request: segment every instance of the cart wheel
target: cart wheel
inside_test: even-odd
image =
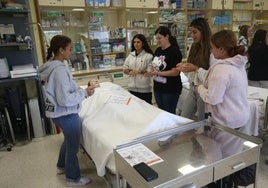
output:
[[[8,151],[10,152],[12,149],[11,147],[8,147],[7,150]]]

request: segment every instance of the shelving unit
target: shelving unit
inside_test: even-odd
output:
[[[136,8],[127,8],[126,12],[127,28],[126,27],[127,35],[127,39],[128,47],[127,52],[129,53],[131,49],[131,42],[134,35],[140,33],[144,34],[147,39],[148,42],[152,49],[153,51],[156,47],[156,42],[154,38],[154,34],[155,30],[159,27],[158,9],[148,8],[140,8],[142,9]]]
[[[53,16],[49,18],[50,22],[50,28],[46,27],[46,20],[43,29],[46,30],[61,31],[69,36],[76,42],[80,40],[76,33],[84,33],[86,49],[86,54],[89,58],[91,68],[105,68],[110,67],[110,65],[105,63],[110,61],[111,66],[116,65],[122,64],[122,60],[127,56],[130,50],[130,42],[135,33],[143,33],[147,38],[150,45],[153,50],[157,47],[154,37],[155,30],[161,25],[168,26],[176,37],[184,57],[191,42],[188,38],[188,24],[197,17],[204,17],[208,19],[213,33],[223,29],[230,29],[238,33],[238,27],[245,24],[249,25],[256,24],[258,28],[263,28],[268,22],[268,2],[261,0],[230,0],[226,1],[218,0],[178,0],[174,1],[168,0],[116,0],[104,1],[82,0],[75,6],[65,0],[61,0],[59,4],[55,4],[54,0],[39,0],[40,6],[41,18],[47,17],[42,13],[46,9],[52,11],[55,9],[61,9],[61,20],[55,15],[57,26],[53,26],[54,20]],[[85,12],[80,12],[78,17],[81,22],[75,25],[70,24],[74,21],[64,19],[67,15],[72,14],[72,8],[83,8]],[[122,44],[122,50],[118,51],[113,50],[114,43]],[[104,60],[107,56],[108,61]],[[66,23],[70,23],[67,27]],[[119,31],[120,35],[116,35]]]
[[[86,20],[87,20],[87,16],[85,11],[85,7],[75,7],[63,6],[59,7],[55,6],[51,7],[52,6],[41,6],[39,10],[40,10],[40,15],[41,19],[40,21],[45,39],[46,43],[48,43],[44,45],[48,46],[50,41],[52,37],[58,34],[63,34],[68,36],[72,39],[73,45],[73,55],[71,56],[70,67],[72,70],[89,69],[88,58],[88,42],[89,44],[88,35],[88,26]]]
[[[236,32],[237,36],[238,36],[239,28],[239,26],[244,25],[252,25],[253,21],[253,17],[252,12],[253,14],[252,7],[252,1],[250,0],[234,0],[233,8],[232,25],[232,30]]]
[[[23,0],[18,0],[15,2],[24,6],[18,7],[1,7],[0,10],[0,39],[0,58],[6,58],[10,70],[13,70],[15,66],[24,66],[29,64],[34,67],[38,66],[35,44],[32,25],[31,12],[29,8],[29,1]],[[43,105],[43,97],[40,82],[38,75],[31,76],[22,76],[14,78],[10,76],[6,78],[1,78],[0,83],[1,87],[0,92],[0,111],[8,107],[7,100],[6,102],[7,95],[6,90],[18,88],[22,99],[18,102],[25,104],[20,114],[23,119],[20,129],[15,122],[15,118],[11,119],[11,121],[16,137],[21,137],[28,140],[35,136],[34,130],[38,125],[41,130],[44,130],[43,135],[49,132],[46,125],[47,121],[42,107]],[[29,102],[33,100],[37,103],[38,111],[41,113],[36,113],[36,116],[39,116],[39,122],[33,122],[32,117],[30,114],[30,106]],[[24,137],[23,129],[25,125],[27,128],[27,132]],[[13,110],[8,109],[11,117]],[[23,131],[16,131],[16,128]],[[15,100],[19,98],[14,98]]]
[[[0,20],[1,28],[3,29],[2,34],[0,29],[0,32],[2,41],[0,44],[0,57],[6,57],[9,64],[10,68],[15,65],[32,64],[36,67],[36,64],[35,49],[30,47],[28,49],[25,42],[16,42],[16,39],[15,39],[11,41],[5,41],[3,35],[6,34],[12,34],[16,36],[21,36],[23,40],[25,36],[29,36],[32,40],[33,37],[32,36],[31,29],[28,23],[30,22],[28,18],[29,10],[20,10],[0,9],[0,13],[1,17]],[[3,32],[7,32],[8,33],[3,33]]]
[[[160,8],[159,15],[159,25],[161,26],[165,26],[169,28],[170,28],[172,35],[177,37],[176,38],[178,43],[181,51],[184,57],[186,56],[187,47],[186,49],[187,43],[187,37],[188,25],[186,12],[182,8],[178,9],[162,8]]]
[[[92,67],[97,69],[100,68],[108,68],[122,65],[126,56],[126,40],[125,17],[125,10],[121,7],[100,7],[96,8],[91,6],[87,6],[87,10],[89,21],[89,37],[90,51],[91,61]]]

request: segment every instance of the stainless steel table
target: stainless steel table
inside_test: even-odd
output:
[[[118,187],[124,187],[125,184],[120,183],[120,177],[132,187],[137,188],[165,187],[166,188],[181,187],[187,185],[193,185],[193,187],[201,187],[218,180],[235,172],[253,164],[256,164],[258,170],[258,165],[262,141],[259,139],[254,137],[248,136],[230,128],[218,125],[213,126],[214,128],[225,132],[233,137],[237,137],[241,142],[241,148],[236,151],[229,156],[223,157],[220,145],[212,139],[204,135],[204,122],[194,122],[187,125],[163,132],[152,135],[139,138],[131,142],[119,146],[114,150],[117,173],[117,181]],[[128,163],[126,159],[120,155],[120,149],[129,147],[140,142],[147,147],[157,155],[163,159],[163,162],[158,163],[151,166],[158,174],[158,178],[152,181],[148,182]],[[160,141],[162,137],[166,137],[167,136],[171,136],[166,142]],[[257,182],[255,181],[254,187],[256,187]]]

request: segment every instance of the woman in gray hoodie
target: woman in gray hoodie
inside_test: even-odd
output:
[[[40,67],[39,70],[41,78],[45,83],[46,111],[46,117],[52,118],[53,122],[61,128],[64,135],[64,140],[61,146],[57,164],[58,174],[65,174],[68,186],[81,186],[89,184],[92,180],[89,178],[80,176],[80,168],[78,162],[77,155],[80,143],[81,127],[81,122],[78,113],[81,107],[81,103],[86,97],[91,96],[94,92],[94,86],[89,86],[88,88],[84,89],[79,88],[74,81],[72,75],[67,67],[64,63],[64,60],[68,60],[72,52],[72,43],[69,37],[61,35],[56,35],[51,39],[50,46],[47,50],[47,62]]]

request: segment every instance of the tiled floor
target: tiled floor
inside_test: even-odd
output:
[[[30,142],[21,143],[14,146],[11,152],[3,151],[0,152],[0,187],[3,188],[60,188],[65,187],[65,182],[64,175],[56,175],[56,169],[55,165],[60,145],[62,141],[62,134],[58,135],[53,135],[40,138],[34,139]],[[82,174],[90,176],[94,182],[87,186],[91,188],[103,188],[107,187],[107,186],[104,180],[96,175],[96,171],[93,164],[84,153],[80,152],[79,157],[80,165]],[[268,165],[265,164],[265,156],[268,156],[268,135],[267,138],[263,145],[261,153],[260,164],[260,172],[258,176],[258,184],[257,188],[263,188],[267,187],[268,183]],[[248,186],[248,188],[254,187],[252,186]]]

